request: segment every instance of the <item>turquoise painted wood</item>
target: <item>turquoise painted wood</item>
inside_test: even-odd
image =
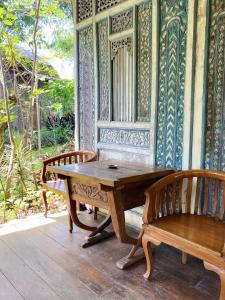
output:
[[[186,57],[187,20],[187,13],[188,1],[173,0],[160,0],[160,32],[159,67],[159,95],[158,99],[157,134],[156,163],[159,166],[174,167],[178,169],[182,169],[183,137],[184,100],[185,69]]]

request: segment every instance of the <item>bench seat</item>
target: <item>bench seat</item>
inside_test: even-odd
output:
[[[178,215],[169,216],[157,219],[153,224],[149,224],[146,228],[146,232],[150,232],[154,236],[163,232],[165,233],[165,238],[168,243],[169,237],[174,238],[175,236],[180,238],[180,242],[184,244],[188,242],[190,246],[196,247],[200,246],[203,248],[211,250],[214,254],[220,256],[223,249],[224,243],[225,226],[223,222],[210,217],[197,215],[182,214]],[[162,233],[160,237],[162,240]],[[153,234],[156,233],[156,235]]]
[[[59,180],[51,181],[47,181],[47,182],[42,184],[43,188],[50,191],[57,193],[64,196],[65,192],[64,180],[57,179]]]

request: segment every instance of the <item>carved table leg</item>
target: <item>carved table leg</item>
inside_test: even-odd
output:
[[[70,217],[71,216],[73,223],[79,227],[80,228],[89,231],[94,231],[98,228],[96,227],[89,226],[83,223],[79,220],[77,212],[77,208],[76,201],[72,200],[70,197],[70,192],[71,186],[70,188],[69,180],[66,179],[65,181],[64,179],[64,183],[66,195],[65,197],[67,202],[67,206]]]
[[[142,243],[143,229],[140,233],[136,244],[132,246],[132,248],[129,254],[126,256],[120,259],[116,264],[118,268],[122,270],[127,268],[132,265],[141,260],[144,259],[145,256],[142,247]]]
[[[103,222],[98,225],[97,229],[90,234],[87,238],[87,240],[82,246],[82,248],[86,248],[91,246],[104,240],[115,235],[115,233],[114,232],[110,232],[103,230],[110,225],[112,221],[111,219],[111,215],[108,215],[103,221]]]
[[[110,211],[112,218],[113,227],[115,231],[116,235],[120,242],[133,245],[132,249],[128,256],[125,257],[120,259],[116,264],[118,268],[123,269],[124,269],[134,264],[144,258],[144,254],[141,248],[141,253],[136,254],[139,249],[141,245],[141,243],[142,231],[139,235],[138,239],[136,239],[128,235],[126,231],[125,224],[125,215],[122,198],[121,192],[120,190],[116,190],[112,189],[114,190],[107,191],[108,201],[109,201]]]
[[[85,224],[80,221],[78,217],[77,210],[77,206],[76,201],[71,199],[72,198],[68,195],[71,195],[71,189],[70,182],[67,178],[67,180],[65,180],[65,186],[67,197],[67,203],[69,214],[71,217],[73,222],[80,228],[88,231],[92,231],[92,233],[87,237],[85,242],[83,243],[82,248],[86,248],[91,246],[104,240],[114,235],[114,232],[108,232],[104,230],[104,229],[110,225],[112,221],[110,215],[106,217],[106,219],[96,227],[92,227]]]

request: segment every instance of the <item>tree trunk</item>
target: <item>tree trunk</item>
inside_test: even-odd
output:
[[[10,193],[12,177],[12,173],[14,164],[15,150],[14,138],[12,124],[10,118],[10,112],[8,100],[8,94],[5,77],[5,73],[3,64],[3,60],[1,50],[0,52],[0,82],[2,90],[3,96],[3,100],[5,104],[5,111],[7,119],[7,123],[11,148],[10,162],[9,163],[7,172],[6,176],[5,189],[5,196],[7,200],[10,196]]]
[[[33,63],[32,67],[31,84],[31,93],[34,94],[37,86],[37,39],[38,27],[40,15],[41,0],[35,0],[35,8],[36,6],[35,13],[35,23],[33,35]],[[27,126],[25,136],[25,145],[29,145],[30,149],[32,148],[33,128],[33,119],[34,109],[35,95],[33,95],[31,100],[30,102],[27,119]]]

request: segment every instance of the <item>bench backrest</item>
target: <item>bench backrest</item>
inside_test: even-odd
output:
[[[55,180],[56,178],[56,174],[49,174],[47,171],[47,167],[50,166],[57,166],[70,164],[74,163],[78,163],[96,161],[97,157],[96,153],[91,151],[74,151],[72,152],[68,152],[43,160],[43,166],[41,178],[43,183],[46,183],[47,179],[51,176],[53,176]]]
[[[150,187],[146,192],[146,203],[144,211],[143,220],[145,224],[152,223],[155,219],[168,215],[183,213],[187,213],[203,215],[208,215],[223,220],[225,207],[225,172],[220,172],[208,170],[189,170],[187,171],[180,171],[172,174],[160,180]]]

